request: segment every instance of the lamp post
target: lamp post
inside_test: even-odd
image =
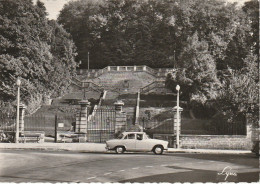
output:
[[[179,115],[179,94],[180,86],[178,85],[176,86],[177,94],[177,112],[176,117],[177,115],[176,119],[177,117],[177,126],[176,141],[177,149],[179,149],[179,135],[180,137],[179,124],[180,123],[179,120],[180,120]]]
[[[17,110],[16,125],[16,135],[15,142],[18,143],[19,143],[19,114],[20,98],[20,90],[21,80],[18,78],[16,82],[17,86]]]
[[[89,51],[88,53],[88,71],[89,69]]]

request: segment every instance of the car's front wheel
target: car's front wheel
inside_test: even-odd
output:
[[[163,147],[159,145],[157,146],[155,146],[153,150],[154,154],[162,154],[163,152]]]
[[[117,154],[121,154],[124,153],[125,149],[123,146],[117,146],[115,150],[115,151]]]

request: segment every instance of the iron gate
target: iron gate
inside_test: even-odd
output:
[[[105,140],[113,139],[115,135],[116,115],[115,109],[110,107],[105,107],[103,106],[97,109],[94,109],[90,116],[89,114],[88,116],[87,133],[87,141],[90,142],[101,143],[107,141]]]

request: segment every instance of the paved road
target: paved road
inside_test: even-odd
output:
[[[204,154],[187,154],[181,153],[177,154],[170,153],[162,155],[155,155],[151,153],[127,153],[122,155],[118,155],[113,153],[84,153],[59,151],[59,152],[28,150],[0,150],[0,182],[208,182],[243,182],[254,182],[259,181],[258,159],[253,154],[243,155],[226,155]],[[226,178],[225,172],[221,175],[224,168],[230,175]]]

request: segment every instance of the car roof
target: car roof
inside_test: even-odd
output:
[[[134,134],[138,134],[136,133],[140,134],[144,134],[146,132],[123,132],[123,134],[131,134],[129,133]]]

